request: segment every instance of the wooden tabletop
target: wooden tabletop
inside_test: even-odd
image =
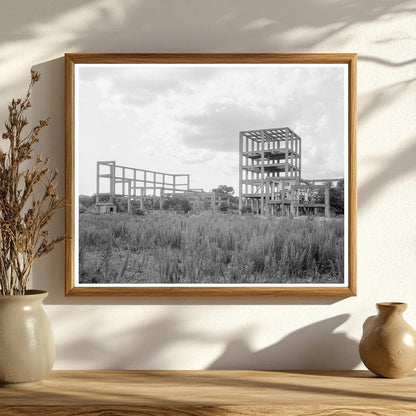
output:
[[[156,371],[53,371],[41,386],[26,388],[0,389],[0,415],[52,415],[56,416],[71,415],[95,415],[99,416],[128,415],[164,416],[179,415],[196,416],[219,415],[258,416],[265,415],[306,416],[317,415],[322,416],[387,415],[416,415],[416,373],[402,379],[388,379],[378,378],[365,371]]]

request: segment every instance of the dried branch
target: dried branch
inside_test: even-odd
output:
[[[40,74],[35,71],[31,71],[31,79],[26,96],[22,99],[13,100],[8,107],[9,117],[5,124],[5,131],[1,136],[3,141],[8,141],[8,151],[0,151],[0,295],[17,295],[25,293],[29,280],[31,268],[34,261],[40,257],[52,251],[56,244],[64,240],[65,236],[51,238],[49,231],[46,227],[57,209],[63,205],[63,200],[59,198],[56,191],[58,171],[52,171],[49,167],[49,157],[44,158],[37,156],[31,168],[23,169],[23,164],[31,159],[35,144],[39,141],[39,132],[50,123],[50,119],[42,120],[25,135],[23,134],[28,122],[24,114],[27,109],[31,107],[30,99],[33,86],[40,78]],[[39,197],[34,198],[35,188]]]

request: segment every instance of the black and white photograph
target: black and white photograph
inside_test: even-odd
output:
[[[349,149],[349,72],[347,63],[203,63],[81,63],[74,66],[74,156],[75,286],[120,287],[348,287]]]

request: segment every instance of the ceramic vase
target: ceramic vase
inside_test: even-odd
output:
[[[12,295],[0,296],[0,387],[27,386],[40,384],[42,379],[46,377],[53,365],[55,357],[55,346],[51,324],[43,308],[43,300],[47,297],[48,293],[44,291],[34,290],[28,290],[25,295]]]
[[[416,366],[416,331],[403,319],[403,313],[407,308],[407,304],[403,303],[377,303],[378,315],[369,317],[364,323],[363,328],[363,335],[359,345],[359,351],[361,359],[367,368],[374,373],[379,376],[390,378],[400,378],[405,376],[413,370]]]

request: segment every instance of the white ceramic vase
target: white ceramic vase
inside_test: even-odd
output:
[[[0,296],[0,383],[1,387],[26,386],[38,384],[46,377],[52,368],[55,358],[55,344],[51,324],[43,308],[42,302],[48,295],[47,291],[33,290],[28,290],[25,295],[12,295]]]

